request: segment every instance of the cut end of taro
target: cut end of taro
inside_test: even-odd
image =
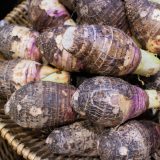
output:
[[[160,1],[158,0],[147,0],[151,2],[160,4]]]
[[[159,58],[158,58],[153,54],[147,51],[141,49],[141,61],[139,65],[134,73],[142,76],[148,77],[152,75],[155,75],[160,69],[160,62]]]
[[[155,108],[159,109],[160,107],[160,92],[159,92],[155,90],[146,90],[146,92],[149,98],[149,107],[147,108]]]
[[[58,70],[58,69],[50,67],[51,66],[42,66],[40,72],[40,79],[43,81],[47,81],[59,83],[64,83],[68,84],[70,81],[70,74],[67,72]]]

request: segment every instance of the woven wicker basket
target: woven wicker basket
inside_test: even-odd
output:
[[[5,140],[0,137],[0,160],[22,160],[22,158],[17,155],[7,143],[6,140]]]

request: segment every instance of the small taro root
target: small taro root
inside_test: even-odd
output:
[[[105,75],[111,75],[118,76],[125,75],[131,73],[135,73],[144,76],[148,76],[156,74],[160,69],[160,60],[152,54],[144,50],[140,50],[131,38],[122,31],[118,29],[109,26],[89,25],[81,25],[79,26],[72,26],[68,27],[62,35],[62,49],[70,53],[79,59],[83,65],[86,71],[96,74]]]
[[[8,59],[16,58],[18,57],[31,60],[40,61],[41,59],[40,53],[35,43],[36,38],[39,36],[39,33],[32,30],[23,26],[14,25],[6,23],[4,22],[6,21],[1,21],[0,24],[0,52],[2,52],[5,58]]]
[[[128,17],[130,23],[131,29],[134,35],[139,41],[143,47],[147,49],[151,52],[156,53],[160,55],[160,2],[158,3],[159,0],[155,1],[156,0],[125,0],[126,4],[126,8]]]
[[[109,127],[116,126],[121,124],[127,120],[138,116],[144,112],[145,112],[147,108],[159,108],[160,106],[160,94],[158,91],[154,90],[147,90],[145,91],[140,88],[130,84],[122,79],[110,77],[95,77],[84,81],[79,87],[72,97],[72,102],[74,110],[81,115],[85,117],[90,121],[101,126],[105,127]]]
[[[13,59],[15,60],[4,61],[0,61],[0,97],[4,99],[6,99],[10,97],[13,92],[21,87],[26,84],[33,81],[39,81],[39,80],[56,82],[61,83],[69,83],[70,79],[70,75],[66,72],[62,71],[58,71],[60,70],[48,66],[44,66],[37,62],[29,60],[19,59]]]
[[[109,131],[110,132],[106,131],[100,136],[99,144],[98,148],[101,160],[150,160],[150,154],[155,152],[160,146],[160,125],[150,121],[131,121],[121,126],[117,129],[113,129]]]
[[[66,126],[53,130],[53,131],[48,137],[46,141],[46,142],[50,149],[52,153],[63,155],[74,156],[98,156],[97,147],[98,134],[98,130],[92,126],[86,121],[80,121],[82,122],[77,122],[68,126]]]
[[[38,31],[42,31],[48,28],[51,28],[63,25],[75,25],[74,21],[70,18],[70,16],[68,12],[62,4],[60,4],[58,0],[31,0],[30,2],[29,9],[28,14],[29,12],[29,17],[34,29]]]
[[[75,89],[73,86],[61,84],[51,82],[47,82],[41,81],[43,82],[38,82],[30,83],[22,87],[18,90],[12,94],[12,95],[8,101],[5,106],[5,114],[9,115],[11,119],[17,123],[19,125],[26,128],[44,128],[53,127],[61,125],[68,123],[74,122],[76,118],[76,113],[73,111],[72,106],[70,102],[72,96],[75,91]]]
[[[126,32],[128,32],[128,25],[127,18],[125,12],[125,6],[123,1],[121,0],[60,0],[60,2],[70,9],[77,13],[77,23],[80,24],[92,24],[107,25],[112,26],[116,28],[118,28]]]

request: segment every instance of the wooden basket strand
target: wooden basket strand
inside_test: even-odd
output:
[[[6,16],[4,19],[11,23],[25,26],[30,27],[31,27],[31,25],[28,20],[28,7],[29,3],[28,0],[26,1],[24,1],[16,7],[8,14]]]
[[[3,109],[0,109],[0,131],[1,137],[7,141],[17,153],[18,155],[22,155],[23,157],[24,158],[30,160],[41,160],[43,159],[48,160],[48,157],[51,157],[52,155],[48,150],[48,149],[45,144],[45,138],[41,135],[37,133],[32,131],[33,130],[23,128],[19,126],[10,120],[9,117],[3,114]]]

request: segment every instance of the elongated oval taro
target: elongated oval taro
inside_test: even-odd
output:
[[[98,156],[97,148],[98,134],[98,130],[92,126],[87,123],[87,121],[83,121],[81,122],[77,122],[73,124],[56,129],[54,129],[50,135],[48,137],[46,141],[47,144],[52,153],[63,155],[74,156],[88,156],[93,157]]]
[[[150,155],[156,151],[160,146],[160,125],[150,121],[131,121],[115,129],[113,129],[109,131],[105,131],[100,137],[99,143],[99,147],[98,148],[101,160],[117,160],[115,159],[122,160],[126,159],[143,160],[150,160]]]
[[[109,26],[89,25],[80,25],[82,26],[77,26],[61,27],[43,32],[37,39],[37,45],[41,52],[49,63],[56,66],[58,68],[69,69],[65,66],[60,65],[65,63],[66,61],[69,66],[70,70],[75,71],[74,67],[75,68],[82,69],[91,73],[103,75],[112,75],[116,76],[125,75],[130,73],[134,73],[139,74],[144,76],[148,76],[156,74],[160,68],[160,60],[152,54],[151,54],[144,50],[140,50],[130,37],[126,35],[123,31]],[[71,54],[78,58],[75,60],[71,59]],[[64,63],[62,58],[63,54],[65,58]]]
[[[110,77],[94,77],[96,78],[91,78],[87,80],[86,80],[82,83],[74,94],[72,100],[73,106],[75,111],[80,114],[84,116],[89,120],[92,122],[101,126],[108,127],[116,126],[121,124],[127,120],[138,116],[144,112],[149,108],[159,108],[160,106],[160,94],[158,91],[154,90],[147,90],[145,91],[140,88],[130,84],[122,79]]]
[[[71,103],[71,98],[74,92],[75,92],[75,88],[73,86],[56,83],[47,81],[41,81],[43,82],[38,82],[30,83],[22,87],[18,90],[14,92],[8,101],[5,106],[5,113],[10,116],[10,118],[18,124],[23,127],[30,128],[44,128],[53,127],[73,122],[76,120],[76,113],[73,111]]]

